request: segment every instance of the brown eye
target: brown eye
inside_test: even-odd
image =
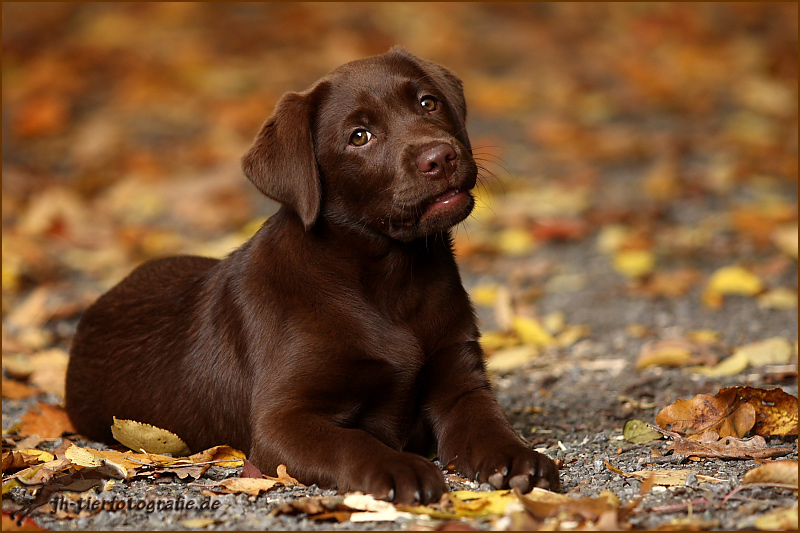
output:
[[[353,132],[350,137],[349,142],[351,145],[359,147],[364,145],[368,143],[373,136],[370,132],[364,129],[358,129]]]
[[[430,112],[434,111],[438,109],[438,100],[432,96],[425,96],[420,100],[420,104],[426,111]]]

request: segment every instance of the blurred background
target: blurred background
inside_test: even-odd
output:
[[[106,3],[18,3],[3,3],[2,224],[3,352],[27,353],[56,345],[66,347],[81,309],[141,261],[160,255],[188,252],[222,256],[249,236],[274,209],[243,176],[238,161],[283,91],[302,90],[335,66],[400,45],[453,70],[464,80],[472,142],[483,170],[477,214],[456,232],[457,248],[468,280],[492,279],[510,285],[518,300],[534,301],[543,294],[580,290],[588,285],[581,271],[607,269],[617,292],[632,288],[649,297],[675,297],[700,288],[712,268],[744,261],[771,287],[797,291],[798,8],[796,3]],[[585,248],[568,270],[525,260],[557,253],[565,245]],[[796,340],[796,298],[787,307],[794,310]]]

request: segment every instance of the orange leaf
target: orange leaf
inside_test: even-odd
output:
[[[666,407],[657,415],[656,422],[665,429],[672,425],[672,431],[699,438],[704,432],[715,431],[719,439],[729,436],[742,437],[754,426],[756,419],[754,406],[745,402],[731,402],[726,399],[703,394],[699,394],[690,400],[679,400],[674,404]]]
[[[722,398],[727,402],[747,402],[755,406],[756,420],[753,432],[764,437],[775,435],[781,436],[794,435],[798,434],[798,399],[779,388],[768,390],[754,388],[747,386],[736,386],[722,389],[716,396]]]
[[[27,435],[37,434],[43,438],[56,438],[61,436],[65,432],[76,432],[70,421],[65,411],[59,407],[47,404],[38,401],[39,412],[31,411],[22,416],[22,425],[20,428],[20,434]]]

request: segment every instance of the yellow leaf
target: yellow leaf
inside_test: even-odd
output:
[[[629,227],[611,224],[605,226],[599,231],[597,239],[597,247],[601,252],[609,254],[615,252],[620,249],[624,242],[628,239],[632,232]]]
[[[493,307],[497,300],[498,288],[498,284],[481,284],[473,287],[471,293],[472,300],[477,304],[487,307]]]
[[[662,439],[663,435],[647,426],[646,422],[636,419],[632,419],[625,422],[623,429],[623,434],[626,441],[631,443],[642,444]]]
[[[562,347],[568,347],[574,344],[589,333],[589,327],[585,325],[577,325],[573,326],[567,326],[566,329],[559,333],[556,339],[556,345]]]
[[[655,265],[655,258],[651,251],[645,250],[623,250],[615,253],[613,267],[620,273],[629,278],[639,278],[651,273]]]
[[[735,349],[733,354],[712,368],[696,367],[690,369],[694,372],[709,376],[728,376],[737,374],[744,371],[749,366],[756,367],[775,364],[783,364],[791,361],[792,347],[788,340],[780,337],[775,337],[762,341],[749,344]]]
[[[512,320],[512,327],[523,343],[545,348],[557,344],[552,335],[536,320],[532,318],[523,316],[515,316]]]
[[[514,502],[519,502],[517,497],[511,490],[500,490],[488,492],[462,491],[454,491],[447,494],[448,497],[453,504],[455,514],[460,517],[471,518],[499,516],[503,515],[508,504]]]
[[[798,487],[798,461],[794,460],[781,460],[779,461],[771,461],[750,470],[745,474],[742,480],[742,484],[757,483],[779,483]]]
[[[213,461],[223,461],[216,464],[226,467],[237,467],[243,465],[243,459],[247,458],[244,453],[227,445],[219,445],[197,453],[190,456],[189,458],[192,462],[197,463]]]
[[[715,309],[720,307],[722,303],[722,297],[726,295],[739,295],[752,296],[757,294],[762,291],[764,287],[760,278],[751,272],[739,266],[733,266],[721,267],[712,274],[703,292],[702,298],[705,305]]]
[[[734,353],[743,354],[747,357],[751,366],[762,366],[776,364],[783,364],[787,363],[791,360],[792,352],[792,346],[788,340],[780,337],[774,337],[762,341],[749,344],[736,349]]]
[[[189,455],[190,451],[185,442],[172,432],[161,428],[131,420],[124,420],[113,418],[112,435],[119,442],[135,451],[143,450],[149,453],[169,453],[179,456]]]
[[[654,343],[644,344],[636,363],[636,368],[639,370],[652,366],[673,367],[681,367],[690,363],[693,358],[693,354],[689,350],[687,341],[678,341],[667,340]]]
[[[694,330],[687,333],[687,338],[691,341],[703,344],[707,344],[717,342],[719,341],[719,332],[713,330],[705,329],[699,330]]]
[[[543,326],[551,334],[555,335],[563,331],[566,326],[566,318],[564,313],[560,311],[555,311],[545,316],[543,320]]]
[[[483,350],[488,353],[491,353],[503,348],[507,348],[519,344],[519,340],[514,336],[505,333],[493,332],[484,332],[480,337],[479,341]]]
[[[776,288],[765,293],[757,298],[759,308],[765,309],[786,310],[791,310],[797,308],[798,304],[798,297],[796,291],[788,288]]]
[[[507,255],[518,256],[527,254],[533,250],[535,245],[534,239],[529,231],[517,228],[508,228],[499,232],[498,239],[498,248],[500,252]]]
[[[729,376],[738,374],[742,372],[749,366],[750,362],[748,357],[745,353],[735,352],[734,354],[723,360],[714,367],[710,367],[699,366],[690,368],[689,370],[696,373],[708,376]]]
[[[793,507],[782,508],[757,518],[754,524],[757,529],[762,530],[771,530],[798,531],[798,507],[796,503]]]
[[[486,364],[487,369],[492,372],[506,372],[522,366],[530,360],[538,355],[538,351],[534,346],[528,345],[512,347],[501,349],[496,351],[487,359]]]
[[[18,453],[24,454],[37,457],[38,462],[43,463],[49,462],[55,460],[55,457],[49,452],[37,449],[22,449],[18,450],[14,450]]]
[[[65,451],[65,457],[70,460],[73,464],[84,467],[94,467],[92,468],[105,467],[110,476],[120,479],[125,479],[130,476],[126,467],[122,463],[103,456],[93,450],[82,448],[74,444]]]

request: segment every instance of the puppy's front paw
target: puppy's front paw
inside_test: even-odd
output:
[[[410,453],[398,453],[371,462],[363,467],[363,472],[353,472],[354,482],[349,484],[353,490],[360,490],[371,494],[378,498],[405,504],[426,504],[438,501],[447,489],[443,474],[435,464],[418,455]]]
[[[525,493],[537,487],[558,491],[560,486],[558,469],[554,461],[542,454],[529,449],[521,443],[500,449],[493,449],[487,448],[473,453],[471,462],[460,467],[456,459],[456,467],[469,477],[473,477],[480,483],[488,483],[498,489],[515,488]]]

